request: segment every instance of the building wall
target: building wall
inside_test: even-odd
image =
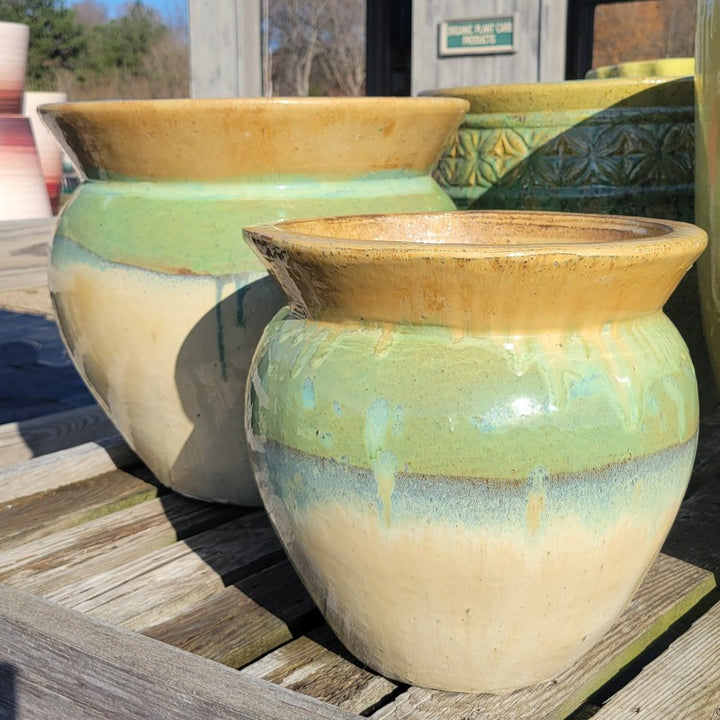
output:
[[[260,23],[260,0],[189,0],[189,27],[191,82],[191,96],[201,98],[218,97],[260,96],[262,92],[261,76]]]
[[[412,26],[412,55],[411,86],[413,95],[426,90],[454,86],[564,80],[565,70],[566,16],[567,0],[413,0]],[[445,20],[487,18],[515,14],[516,52],[510,53],[440,57],[438,53],[439,24]]]

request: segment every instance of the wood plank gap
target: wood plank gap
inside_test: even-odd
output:
[[[113,424],[99,405],[95,404],[27,420],[0,425],[0,466],[5,466],[26,461],[34,457],[45,455],[82,444],[102,439],[117,434]]]
[[[322,621],[320,614],[287,560],[283,560],[224,589],[169,620],[142,630],[145,634],[184,649],[233,667],[240,667],[271,651]]]
[[[33,541],[41,537],[109,515],[117,511],[155,498],[166,490],[159,486],[147,469],[142,464],[124,471],[116,469],[77,483],[65,485],[49,492],[26,496],[12,502],[0,504],[0,551]]]
[[[699,718],[707,720],[720,715],[720,604],[716,604],[704,615],[697,620],[688,631],[679,638],[624,688],[612,697],[595,716],[598,720],[618,720],[632,717],[641,720],[664,720],[668,718]]]
[[[241,574],[251,575],[282,557],[282,550],[264,512],[259,510],[145,556],[134,561],[66,585],[45,595],[48,599],[116,625],[139,631],[174,617],[222,590],[227,583],[226,577],[236,577]]]
[[[241,672],[264,679],[364,716],[368,715],[378,708],[394,699],[398,693],[406,689],[366,668],[346,650],[327,625],[323,624],[297,639],[282,646],[241,670]]]
[[[8,466],[0,469],[0,503],[9,503],[26,496],[55,489],[138,463],[139,459],[120,436],[115,435],[105,438]]]
[[[147,554],[220,525],[246,513],[245,509],[190,500],[174,493],[115,512],[110,521],[104,516],[75,527],[71,527],[8,550],[0,551],[0,581],[39,594],[46,594],[69,584],[137,560]]]
[[[111,717],[115,720],[178,720],[182,718],[232,718],[240,720],[357,720],[358,716],[264,681],[245,676],[227,667],[146,637],[108,626],[23,592],[0,585],[0,662],[10,680],[0,691],[0,707],[12,702],[17,720],[55,720],[60,717],[100,720]]]

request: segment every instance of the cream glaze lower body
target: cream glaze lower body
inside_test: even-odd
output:
[[[79,249],[83,261],[58,260],[50,269],[50,287],[63,337],[80,374],[130,446],[164,484],[188,496],[207,500],[259,506],[260,500],[249,464],[243,428],[244,388],[251,357],[264,326],[280,306],[281,294],[272,281],[261,273],[222,277],[170,275],[106,261],[96,262],[97,256]]]

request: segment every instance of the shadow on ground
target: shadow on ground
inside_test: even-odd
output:
[[[54,321],[45,317],[0,310],[0,424],[23,420],[90,404],[95,402],[75,369],[63,345]]]

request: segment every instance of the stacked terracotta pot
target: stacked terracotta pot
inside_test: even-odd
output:
[[[29,36],[29,29],[26,25],[1,22],[0,27],[0,221],[45,217],[51,215],[51,208],[30,122],[22,113],[25,72],[26,68]]]

